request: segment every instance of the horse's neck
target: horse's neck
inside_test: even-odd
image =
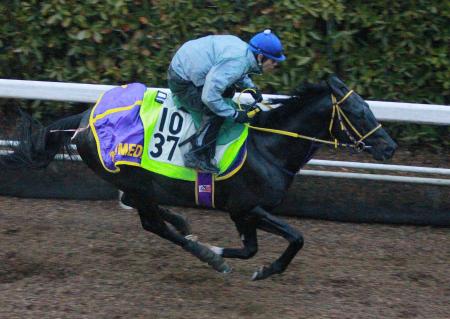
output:
[[[275,165],[282,167],[291,172],[296,172],[311,158],[317,149],[317,145],[308,140],[271,133],[261,133],[255,132],[253,137],[256,141],[259,151],[272,160]],[[313,100],[311,104],[300,107],[288,106],[269,112],[263,115],[255,126],[258,126],[280,130],[292,132],[305,136],[320,138],[325,138],[327,134],[327,124],[325,116],[320,117],[313,110],[315,104]]]

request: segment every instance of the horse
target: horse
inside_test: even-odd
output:
[[[121,202],[136,209],[143,228],[183,248],[219,272],[224,273],[230,272],[231,268],[224,258],[250,259],[258,251],[257,229],[283,237],[289,243],[279,257],[270,264],[259,267],[252,275],[252,280],[261,280],[273,275],[283,273],[304,244],[303,235],[281,218],[270,213],[282,202],[296,174],[314,154],[321,144],[326,143],[337,147],[342,146],[352,150],[369,152],[375,160],[382,161],[392,157],[397,145],[376,120],[367,103],[356,93],[349,88],[335,75],[317,84],[302,84],[288,97],[271,100],[270,104],[278,106],[260,113],[252,119],[246,143],[247,157],[242,167],[232,178],[215,183],[215,208],[229,213],[241,238],[242,246],[229,248],[214,246],[197,241],[192,234],[190,226],[184,216],[161,206],[196,207],[193,182],[177,180],[133,166],[122,166],[119,173],[111,173],[102,168],[93,134],[88,125],[90,110],[61,119],[45,127],[40,126],[30,132],[35,124],[30,117],[28,124],[22,125],[23,135],[14,152],[1,161],[3,166],[37,168],[47,166],[62,146],[74,143],[81,158],[95,173],[124,192]],[[73,130],[77,130],[77,135],[73,136]]]

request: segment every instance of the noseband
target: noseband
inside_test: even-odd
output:
[[[303,135],[287,131],[253,126],[248,124],[246,124],[249,128],[260,131],[309,140],[315,142],[333,145],[337,148],[338,146],[342,147],[353,148],[357,153],[372,147],[367,145],[363,142],[366,139],[381,127],[381,123],[363,136],[354,126],[342,110],[341,106],[354,91],[350,90],[341,100],[337,101],[335,95],[331,93],[331,98],[333,107],[331,119],[329,126],[329,130],[330,136],[334,139],[333,141],[325,140],[313,137]],[[345,132],[352,144],[339,142],[337,138],[334,137],[332,130],[336,116],[341,130]],[[347,127],[346,123],[358,137],[358,140],[353,136]],[[260,110],[257,109],[250,112],[253,116]]]

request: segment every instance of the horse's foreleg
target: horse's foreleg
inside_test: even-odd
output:
[[[168,240],[178,245],[198,258],[202,261],[207,263],[213,267],[217,271],[224,273],[230,272],[231,268],[224,260],[223,258],[215,253],[203,244],[187,239],[184,236],[168,227],[161,215],[161,211],[159,207],[155,205],[141,205],[138,209],[139,214],[143,228],[148,231],[152,232],[163,238]]]
[[[264,279],[273,274],[282,273],[287,267],[297,253],[303,246],[303,237],[300,232],[299,232],[284,221],[274,216],[257,205],[250,213],[258,217],[257,227],[268,232],[279,235],[288,240],[289,244],[287,248],[280,257],[269,266],[268,267],[264,266],[253,274],[252,280],[257,280]]]
[[[254,256],[258,249],[256,227],[255,221],[250,221],[247,219],[241,218],[237,218],[233,220],[239,233],[243,246],[242,248],[223,248],[219,252],[223,257],[228,258],[233,258],[248,259]]]

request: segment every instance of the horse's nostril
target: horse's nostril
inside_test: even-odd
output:
[[[393,156],[394,153],[396,149],[396,147],[391,146],[387,146],[385,149],[385,155],[386,153],[389,157]]]

